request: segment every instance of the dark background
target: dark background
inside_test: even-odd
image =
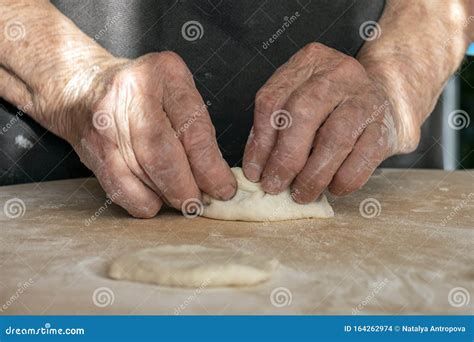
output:
[[[460,86],[461,90],[461,108],[469,114],[471,122],[469,126],[460,131],[460,154],[459,158],[463,167],[467,169],[474,169],[474,44],[472,44],[469,53],[472,54],[467,56],[459,71]]]

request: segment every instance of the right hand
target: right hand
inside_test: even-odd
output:
[[[83,113],[63,109],[60,117],[63,134],[59,134],[71,143],[85,165],[93,171],[109,198],[124,208],[135,217],[148,218],[156,215],[164,201],[176,209],[182,210],[183,203],[187,200],[200,201],[201,190],[216,198],[224,200],[230,199],[236,191],[236,182],[230,169],[220,153],[215,136],[215,130],[211,122],[206,106],[196,88],[191,73],[181,58],[173,52],[151,53],[131,62],[116,63],[104,70],[99,63],[100,71],[87,95],[88,100]]]

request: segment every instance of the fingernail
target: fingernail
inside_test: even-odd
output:
[[[281,182],[278,178],[279,177],[271,176],[264,177],[264,178],[262,182],[262,188],[263,188],[265,192],[272,194],[276,194],[280,192]]]
[[[297,190],[293,190],[293,191],[291,194],[291,196],[296,203],[301,204],[306,204],[314,202],[319,200],[321,196],[319,194],[317,198],[308,197],[308,194],[304,195],[301,191]]]
[[[234,195],[236,190],[232,185],[227,185],[217,191],[219,197],[223,200],[227,200],[231,199]]]
[[[262,170],[260,166],[254,163],[247,163],[244,168],[244,173],[247,178],[251,181],[254,182],[258,182],[260,178],[261,172]]]
[[[298,203],[299,204],[303,204],[303,200],[301,194],[302,193],[298,190],[296,190],[294,189],[291,193],[290,195],[294,202]]]

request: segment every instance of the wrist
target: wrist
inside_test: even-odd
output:
[[[40,86],[32,89],[33,107],[35,119],[46,128],[75,145],[82,133],[80,127],[85,127],[81,122],[87,120],[94,105],[106,92],[110,76],[118,68],[125,64],[127,60],[116,58],[110,55],[96,55],[76,61],[72,61],[65,65],[59,62],[56,66],[53,60],[50,68],[46,68],[44,73],[38,74]]]
[[[79,30],[74,23],[60,12],[48,1],[4,1],[0,6],[1,11],[0,26],[7,27],[11,22],[15,24],[11,29],[19,29],[21,34],[9,40],[7,34],[3,35],[6,39],[0,39],[0,66],[11,74],[18,88],[26,93],[20,97],[14,95],[12,89],[4,89],[2,96],[16,102],[19,98],[21,103],[13,103],[20,108],[24,108],[29,115],[43,126],[54,133],[70,141],[75,131],[73,121],[82,116],[97,96],[103,93],[104,82],[100,81],[109,70],[123,61],[114,57],[92,39]]]
[[[392,123],[396,138],[393,144],[393,154],[404,154],[409,153],[415,150],[419,143],[421,132],[421,122],[416,112],[417,106],[409,101],[410,97],[405,96],[406,90],[403,89],[403,81],[396,77],[399,71],[395,72],[394,69],[387,66],[376,64],[372,64],[367,70],[368,74],[390,105],[390,113],[393,123]]]

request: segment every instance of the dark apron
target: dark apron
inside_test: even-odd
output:
[[[197,87],[205,101],[211,101],[209,110],[216,129],[219,146],[224,156],[231,166],[240,164],[248,134],[253,121],[253,103],[256,92],[280,65],[307,43],[316,41],[337,49],[354,57],[364,42],[359,34],[359,26],[366,21],[379,19],[384,7],[384,0],[363,0],[236,1],[210,0],[206,1],[188,0],[177,1],[163,0],[55,0],[54,4],[86,33],[115,55],[130,58],[134,58],[150,52],[173,50],[183,58],[194,75]],[[84,176],[90,174],[80,163],[72,148],[66,143],[40,127],[25,115],[18,116],[15,108],[3,102],[0,111],[0,127],[15,118],[20,117],[6,133],[0,136],[0,184],[7,184]]]

